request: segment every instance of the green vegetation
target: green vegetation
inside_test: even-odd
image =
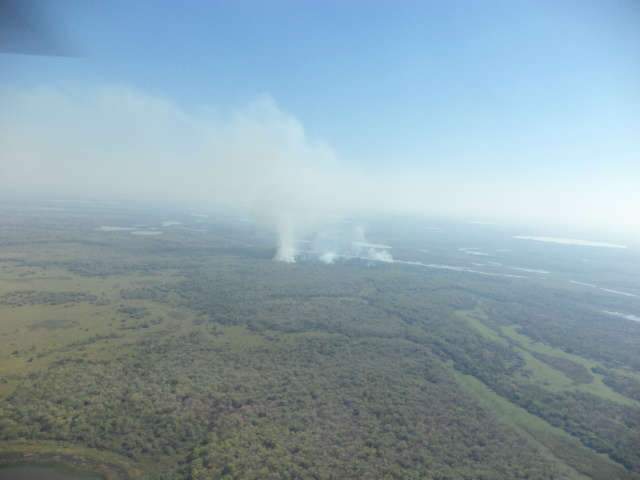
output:
[[[538,352],[532,352],[532,355],[537,359],[545,363],[551,367],[561,372],[575,383],[578,384],[588,384],[594,382],[594,377],[585,366],[581,364],[560,356],[556,356]]]
[[[113,211],[100,219],[62,215],[18,221],[0,235],[0,464],[27,457],[33,462],[57,460],[86,467],[108,479],[187,480],[220,479],[361,479],[640,479],[640,403],[638,397],[640,370],[631,348],[640,344],[640,328],[616,317],[603,324],[568,291],[563,295],[497,277],[478,278],[449,271],[430,271],[405,265],[344,262],[329,266],[311,262],[290,265],[273,262],[266,240],[211,223],[203,233],[177,228],[157,237],[133,237],[124,232],[97,232],[94,225],[144,222]]]
[[[640,375],[629,372],[622,373],[611,369],[604,369],[600,367],[594,367],[592,372],[600,374],[603,376],[603,383],[622,395],[640,402]]]
[[[561,475],[569,479],[602,478],[616,478],[621,479],[636,477],[603,454],[595,455],[586,447],[562,429],[553,426],[522,408],[515,405],[492,391],[472,376],[460,374],[455,374],[458,380],[483,406],[496,415],[499,420],[514,428],[537,447],[549,461],[559,464]]]
[[[56,305],[71,304],[77,302],[95,302],[98,297],[81,292],[48,292],[27,290],[25,291],[16,291],[3,295],[0,299],[0,304],[16,307],[27,305]]]

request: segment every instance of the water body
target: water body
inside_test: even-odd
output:
[[[372,243],[360,241],[353,241],[352,244],[359,247],[373,248],[380,249],[391,249],[392,247],[388,245]]]
[[[520,275],[508,274],[504,273],[488,272],[472,269],[467,267],[438,264],[428,264],[416,261],[411,261],[395,260],[392,262],[401,264],[412,265],[432,269],[447,270],[459,272],[464,272],[487,276],[495,277],[516,278],[524,279],[529,277]]]
[[[130,227],[112,226],[102,225],[104,226],[101,226],[96,229],[98,231],[109,232],[130,231],[134,229]]]
[[[470,255],[481,256],[490,256],[489,254],[481,251],[477,248],[470,247],[466,248],[459,248],[458,250],[465,253]]]
[[[507,267],[511,269],[524,272],[542,274],[549,274],[550,272],[546,270],[529,268],[519,267]]]
[[[75,472],[69,470],[65,468],[57,466],[25,465],[17,465],[4,467],[0,466],[0,480],[104,480],[100,476]]]
[[[603,242],[569,238],[538,236],[528,236],[520,235],[512,237],[515,239],[536,241],[540,242],[553,243],[565,245],[574,245],[581,246],[600,247],[607,248],[626,249],[627,245],[622,245]]]
[[[601,290],[609,293],[630,297],[638,297],[638,295],[631,293],[612,289],[604,288],[601,287]]]
[[[164,232],[160,231],[154,230],[136,230],[129,233],[133,234],[131,235],[142,236],[155,236],[160,235]]]
[[[620,295],[630,297],[638,298],[640,296],[633,293],[626,292],[612,289],[608,288],[600,287],[600,286],[588,283],[571,280],[570,279],[570,283],[582,286],[598,289],[605,292],[617,295]]]
[[[629,314],[620,312],[612,311],[608,311],[604,310],[603,313],[614,316],[637,322],[640,322],[640,317],[632,314]]]

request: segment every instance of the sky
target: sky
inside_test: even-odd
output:
[[[47,43],[59,56],[0,53],[0,188],[5,190],[111,194],[230,204],[265,217],[300,218],[300,210],[318,212],[313,217],[354,210],[452,215],[476,220],[527,221],[640,233],[640,4],[633,0],[439,1],[311,1],[109,2],[61,0],[41,3],[52,32]]]

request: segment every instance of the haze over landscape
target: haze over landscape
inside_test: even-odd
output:
[[[360,3],[307,6],[290,3],[219,5],[211,12],[203,5],[178,10],[170,3],[102,6],[71,2],[62,8],[53,2],[44,9],[78,56],[56,57],[3,55],[0,122],[2,191],[186,202],[235,208],[271,222],[311,222],[331,214],[388,213],[451,215],[472,220],[530,222],[640,234],[637,212],[640,199],[636,183],[640,167],[637,133],[639,103],[637,5],[623,1],[611,4],[560,2],[489,2],[482,7],[465,5]]]

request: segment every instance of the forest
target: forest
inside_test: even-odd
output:
[[[328,265],[313,260],[288,264],[273,261],[272,240],[249,226],[225,217],[206,219],[162,212],[71,207],[54,215],[16,209],[3,212],[0,241],[0,463],[57,461],[81,467],[109,479],[183,480],[228,479],[640,479],[640,323],[603,314],[601,310],[639,307],[633,298],[587,295],[574,285],[420,268],[407,264],[348,259]],[[419,255],[412,246],[425,244],[441,263],[465,261],[457,247],[447,253],[445,241],[414,237],[394,250],[398,256]],[[159,224],[168,217],[180,220],[157,236],[131,236],[128,231],[99,229],[103,225]],[[576,274],[568,263],[555,269],[567,276]],[[395,241],[378,226],[379,241]],[[629,282],[622,273],[617,282]]]

